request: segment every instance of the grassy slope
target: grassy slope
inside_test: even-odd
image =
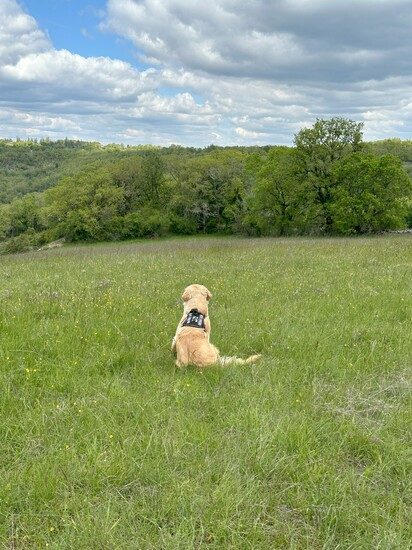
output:
[[[406,443],[411,424],[410,394],[412,279],[412,243],[409,237],[394,236],[362,239],[285,240],[197,239],[76,247],[0,259],[1,324],[0,543],[9,548],[153,548],[300,548],[407,549],[410,543],[410,457]],[[181,312],[180,293],[186,284],[196,281],[206,284],[215,295],[211,303],[212,339],[224,354],[264,353],[264,360],[255,367],[176,371],[168,348]]]

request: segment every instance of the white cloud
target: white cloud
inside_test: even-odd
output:
[[[232,2],[212,0],[206,5],[191,1],[184,3],[180,0],[167,0],[160,2],[156,0],[135,1],[131,0],[109,0],[107,4],[107,19],[103,27],[130,39],[140,51],[150,59],[160,63],[177,63],[193,70],[201,70],[213,73],[247,75],[253,68],[262,67],[271,68],[275,63],[285,67],[299,59],[301,63],[308,57],[291,34],[280,31],[271,33],[264,32],[249,26],[242,18],[242,9],[233,12]]]
[[[65,50],[50,50],[42,53],[31,53],[19,59],[17,63],[4,65],[0,70],[2,81],[14,82],[16,86],[20,83],[36,83],[40,87],[45,84],[54,86],[56,96],[66,95],[68,90],[70,97],[95,97],[100,99],[119,100],[126,98],[136,97],[139,92],[154,85],[149,83],[151,76],[151,71],[139,72],[123,61],[102,57],[83,57]]]
[[[251,131],[252,130],[247,130],[241,127],[237,127],[236,129],[235,127],[235,133],[241,137],[244,138],[252,138],[254,139],[263,137],[264,135],[268,135],[261,132]]]
[[[15,112],[11,114],[11,120],[15,121],[16,123],[23,124],[25,128],[40,128],[46,130],[63,130],[78,131],[81,129],[79,125],[67,118],[59,116],[54,117],[42,115],[35,115],[27,113]]]
[[[362,69],[362,79],[384,77],[394,73],[401,74],[410,63],[407,59],[411,49],[412,39],[409,30],[412,23],[412,13],[409,0],[399,0],[375,2],[367,0],[344,0],[311,2],[304,0],[258,0],[242,3],[235,0],[209,0],[207,4],[189,0],[107,0],[107,16],[104,27],[132,41],[140,52],[161,63],[217,75],[284,80],[291,82],[322,82],[357,81]]]
[[[39,52],[49,49],[51,45],[45,33],[39,29],[34,18],[23,12],[19,5],[13,0],[1,0],[0,5],[0,64],[10,63],[14,63],[28,53]]]

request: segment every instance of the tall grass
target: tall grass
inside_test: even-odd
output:
[[[410,452],[412,328],[412,242],[408,236],[351,239],[268,239],[202,238],[74,247],[0,259],[0,541],[4,548],[149,549],[231,548],[408,549],[411,543],[411,456]],[[210,308],[213,341],[225,355],[263,353],[263,362],[251,367],[176,370],[168,348],[181,312],[180,296],[184,287],[193,282],[203,283],[214,293]]]

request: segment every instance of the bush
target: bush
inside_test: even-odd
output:
[[[89,209],[84,208],[84,209],[73,210],[67,214],[66,219],[59,226],[59,230],[60,236],[64,236],[70,242],[99,240],[100,227],[97,219]]]
[[[129,214],[124,217],[123,224],[123,236],[127,238],[154,237],[165,235],[169,231],[170,225],[170,221],[166,213],[148,207],[146,208],[142,208],[135,212]]]
[[[177,215],[173,215],[170,220],[170,231],[175,234],[189,235],[196,234],[197,230],[197,226],[195,220],[188,218],[182,217]]]
[[[408,211],[406,217],[406,224],[408,228],[412,228],[412,203],[411,203],[408,208]]]
[[[10,254],[26,252],[31,250],[35,247],[36,241],[36,235],[33,229],[29,229],[28,231],[10,239],[4,243],[1,250],[3,254]]]
[[[253,211],[248,213],[243,217],[242,224],[242,232],[244,235],[256,237],[264,235],[273,235],[273,231],[270,223],[266,217],[260,212]]]

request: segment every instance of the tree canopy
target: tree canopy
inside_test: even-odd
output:
[[[0,240],[8,244],[2,247],[11,250],[36,246],[63,237],[69,241],[92,241],[157,236],[166,234],[233,233],[254,235],[339,234],[358,234],[404,227],[412,222],[412,191],[407,169],[412,162],[412,143],[395,140],[367,143],[362,142],[362,124],[340,118],[319,120],[310,128],[305,128],[296,134],[294,147],[212,147],[201,149],[173,146],[168,148],[108,146],[79,142],[22,142],[0,141]]]

